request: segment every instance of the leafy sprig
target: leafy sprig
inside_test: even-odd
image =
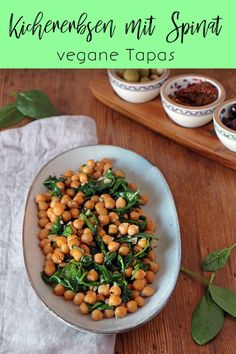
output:
[[[221,330],[224,324],[224,315],[226,313],[236,318],[236,292],[230,289],[224,288],[214,283],[215,276],[215,272],[225,266],[233,249],[236,248],[236,244],[234,244],[230,247],[221,249],[209,253],[203,262],[201,268],[205,271],[212,272],[211,276],[207,278],[198,273],[193,272],[184,267],[181,267],[181,271],[191,277],[201,282],[206,288],[206,293],[200,301],[193,312],[192,317],[192,324],[191,331],[193,340],[200,345],[204,345],[215,337]]]

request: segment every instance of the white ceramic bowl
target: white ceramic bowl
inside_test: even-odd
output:
[[[213,115],[214,128],[217,135],[219,139],[222,143],[224,145],[230,150],[234,152],[236,152],[236,131],[229,128],[222,123],[222,121],[223,117],[227,117],[228,115],[229,109],[232,104],[236,104],[236,99],[232,99],[224,102],[219,106],[218,106]]]
[[[132,329],[143,324],[159,313],[166,304],[175,286],[179,272],[181,248],[178,219],[172,195],[166,181],[160,171],[149,162],[139,155],[123,148],[112,146],[95,145],[76,148],[65,152],[48,162],[37,175],[30,189],[27,201],[24,220],[23,241],[24,256],[27,273],[33,289],[49,311],[68,324],[77,329],[99,333],[115,333]],[[40,273],[43,267],[44,256],[39,248],[37,235],[39,231],[37,224],[37,208],[34,201],[35,195],[46,191],[42,184],[45,179],[51,174],[59,175],[69,169],[75,170],[88,159],[98,160],[104,157],[112,158],[115,166],[127,172],[127,179],[138,184],[141,190],[149,195],[150,201],[145,209],[156,222],[158,226],[157,233],[159,237],[157,252],[160,265],[160,271],[157,276],[154,285],[156,291],[154,295],[146,300],[143,307],[121,319],[104,319],[98,322],[91,320],[89,316],[80,315],[77,306],[71,302],[67,302],[61,297],[54,295],[51,288],[41,278]]]
[[[214,111],[216,107],[224,101],[225,97],[225,91],[222,85],[216,80],[206,76],[200,75],[180,75],[171,78],[162,85],[161,92],[161,98],[163,106],[168,116],[177,124],[187,128],[193,128],[202,126],[208,123],[212,120]],[[218,92],[218,97],[215,101],[210,104],[202,106],[194,107],[174,102],[169,96],[174,94],[176,90],[178,90],[181,88],[187,87],[188,84],[196,83],[204,81],[209,82],[217,88]]]
[[[117,94],[119,96],[126,101],[133,103],[142,103],[147,102],[153,99],[159,95],[160,89],[163,84],[167,79],[171,71],[165,68],[162,75],[158,79],[146,82],[133,83],[122,79],[116,74],[117,70],[113,69],[108,70],[108,75],[110,83],[113,89]]]

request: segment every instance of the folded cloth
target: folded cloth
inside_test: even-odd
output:
[[[60,153],[74,147],[82,145],[97,144],[96,124],[91,118],[83,116],[61,116],[35,121],[23,127],[0,132],[0,261],[0,353],[33,354],[68,354],[79,353],[84,354],[113,353],[114,348],[115,336],[85,333],[72,328],[63,323],[50,314],[44,307],[33,291],[28,280],[24,266],[22,244],[22,226],[25,203],[28,191],[34,177],[39,169],[49,160]]]

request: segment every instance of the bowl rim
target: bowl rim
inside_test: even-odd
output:
[[[180,74],[182,75],[177,75],[170,78],[166,81],[163,84],[160,91],[161,97],[163,99],[167,101],[170,105],[175,106],[181,109],[185,109],[191,111],[195,111],[206,110],[210,108],[213,108],[219,105],[223,102],[224,102],[226,96],[226,92],[224,86],[218,81],[217,80],[206,75],[196,74],[185,74],[187,75]],[[170,99],[165,90],[168,84],[177,79],[183,79],[186,78],[192,78],[203,79],[203,81],[209,82],[215,86],[217,88],[218,92],[218,98],[214,101],[211,103],[207,105],[197,106],[190,106],[182,104],[177,103]]]
[[[22,238],[21,242],[23,251],[24,266],[27,274],[28,279],[32,288],[34,292],[41,301],[46,310],[63,323],[77,330],[82,330],[80,331],[101,334],[114,334],[126,332],[140,327],[147,323],[155,317],[165,307],[174,291],[179,276],[181,260],[181,235],[178,215],[174,198],[169,186],[164,176],[160,170],[148,159],[137,153],[135,151],[118,146],[106,144],[89,144],[87,145],[79,146],[69,149],[58,154],[45,163],[39,170],[36,174],[32,181],[31,185],[28,192],[24,208],[24,215],[22,229]],[[125,151],[127,150],[142,158],[149,163],[156,169],[160,176],[163,180],[165,186],[169,193],[169,196],[174,206],[174,215],[176,226],[175,231],[178,238],[178,252],[177,256],[178,262],[175,273],[173,277],[173,285],[167,297],[160,308],[156,310],[153,314],[144,321],[138,324],[135,323],[128,328],[119,330],[117,331],[113,329],[109,331],[105,330],[101,331],[86,328],[80,325],[76,325],[65,319],[51,309],[48,304],[44,302],[40,294],[34,284],[26,261],[25,246],[24,248],[25,239],[26,217],[26,209],[29,202],[30,196],[34,185],[38,177],[45,167],[58,157],[73,150],[80,148],[92,147],[96,147],[98,146],[114,148],[118,148]]]
[[[124,84],[125,84],[132,87],[149,86],[155,85],[157,83],[164,81],[169,77],[171,70],[169,69],[163,69],[164,71],[162,75],[157,79],[148,81],[149,82],[131,82],[120,78],[116,73],[116,71],[119,69],[108,69],[107,72],[108,72],[108,76],[111,77],[119,82],[119,83]]]
[[[230,128],[223,124],[220,118],[219,113],[225,106],[231,103],[236,103],[236,99],[234,98],[232,99],[230,99],[223,102],[217,107],[213,114],[213,118],[216,124],[217,124],[223,129],[227,131],[236,136],[236,131]]]

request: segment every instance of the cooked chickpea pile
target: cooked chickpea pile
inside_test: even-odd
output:
[[[99,320],[112,317],[121,318],[135,311],[144,305],[144,298],[153,295],[154,290],[151,286],[159,269],[154,250],[155,243],[157,238],[153,233],[155,225],[151,218],[146,215],[141,206],[147,203],[148,199],[145,195],[140,195],[135,184],[127,182],[123,171],[113,169],[111,162],[107,157],[99,161],[89,160],[75,172],[68,170],[60,178],[49,176],[44,184],[50,192],[37,195],[35,199],[38,207],[39,225],[41,229],[38,235],[40,246],[45,257],[42,278],[53,286],[54,293],[77,305],[82,314],[91,314],[92,320]]]

